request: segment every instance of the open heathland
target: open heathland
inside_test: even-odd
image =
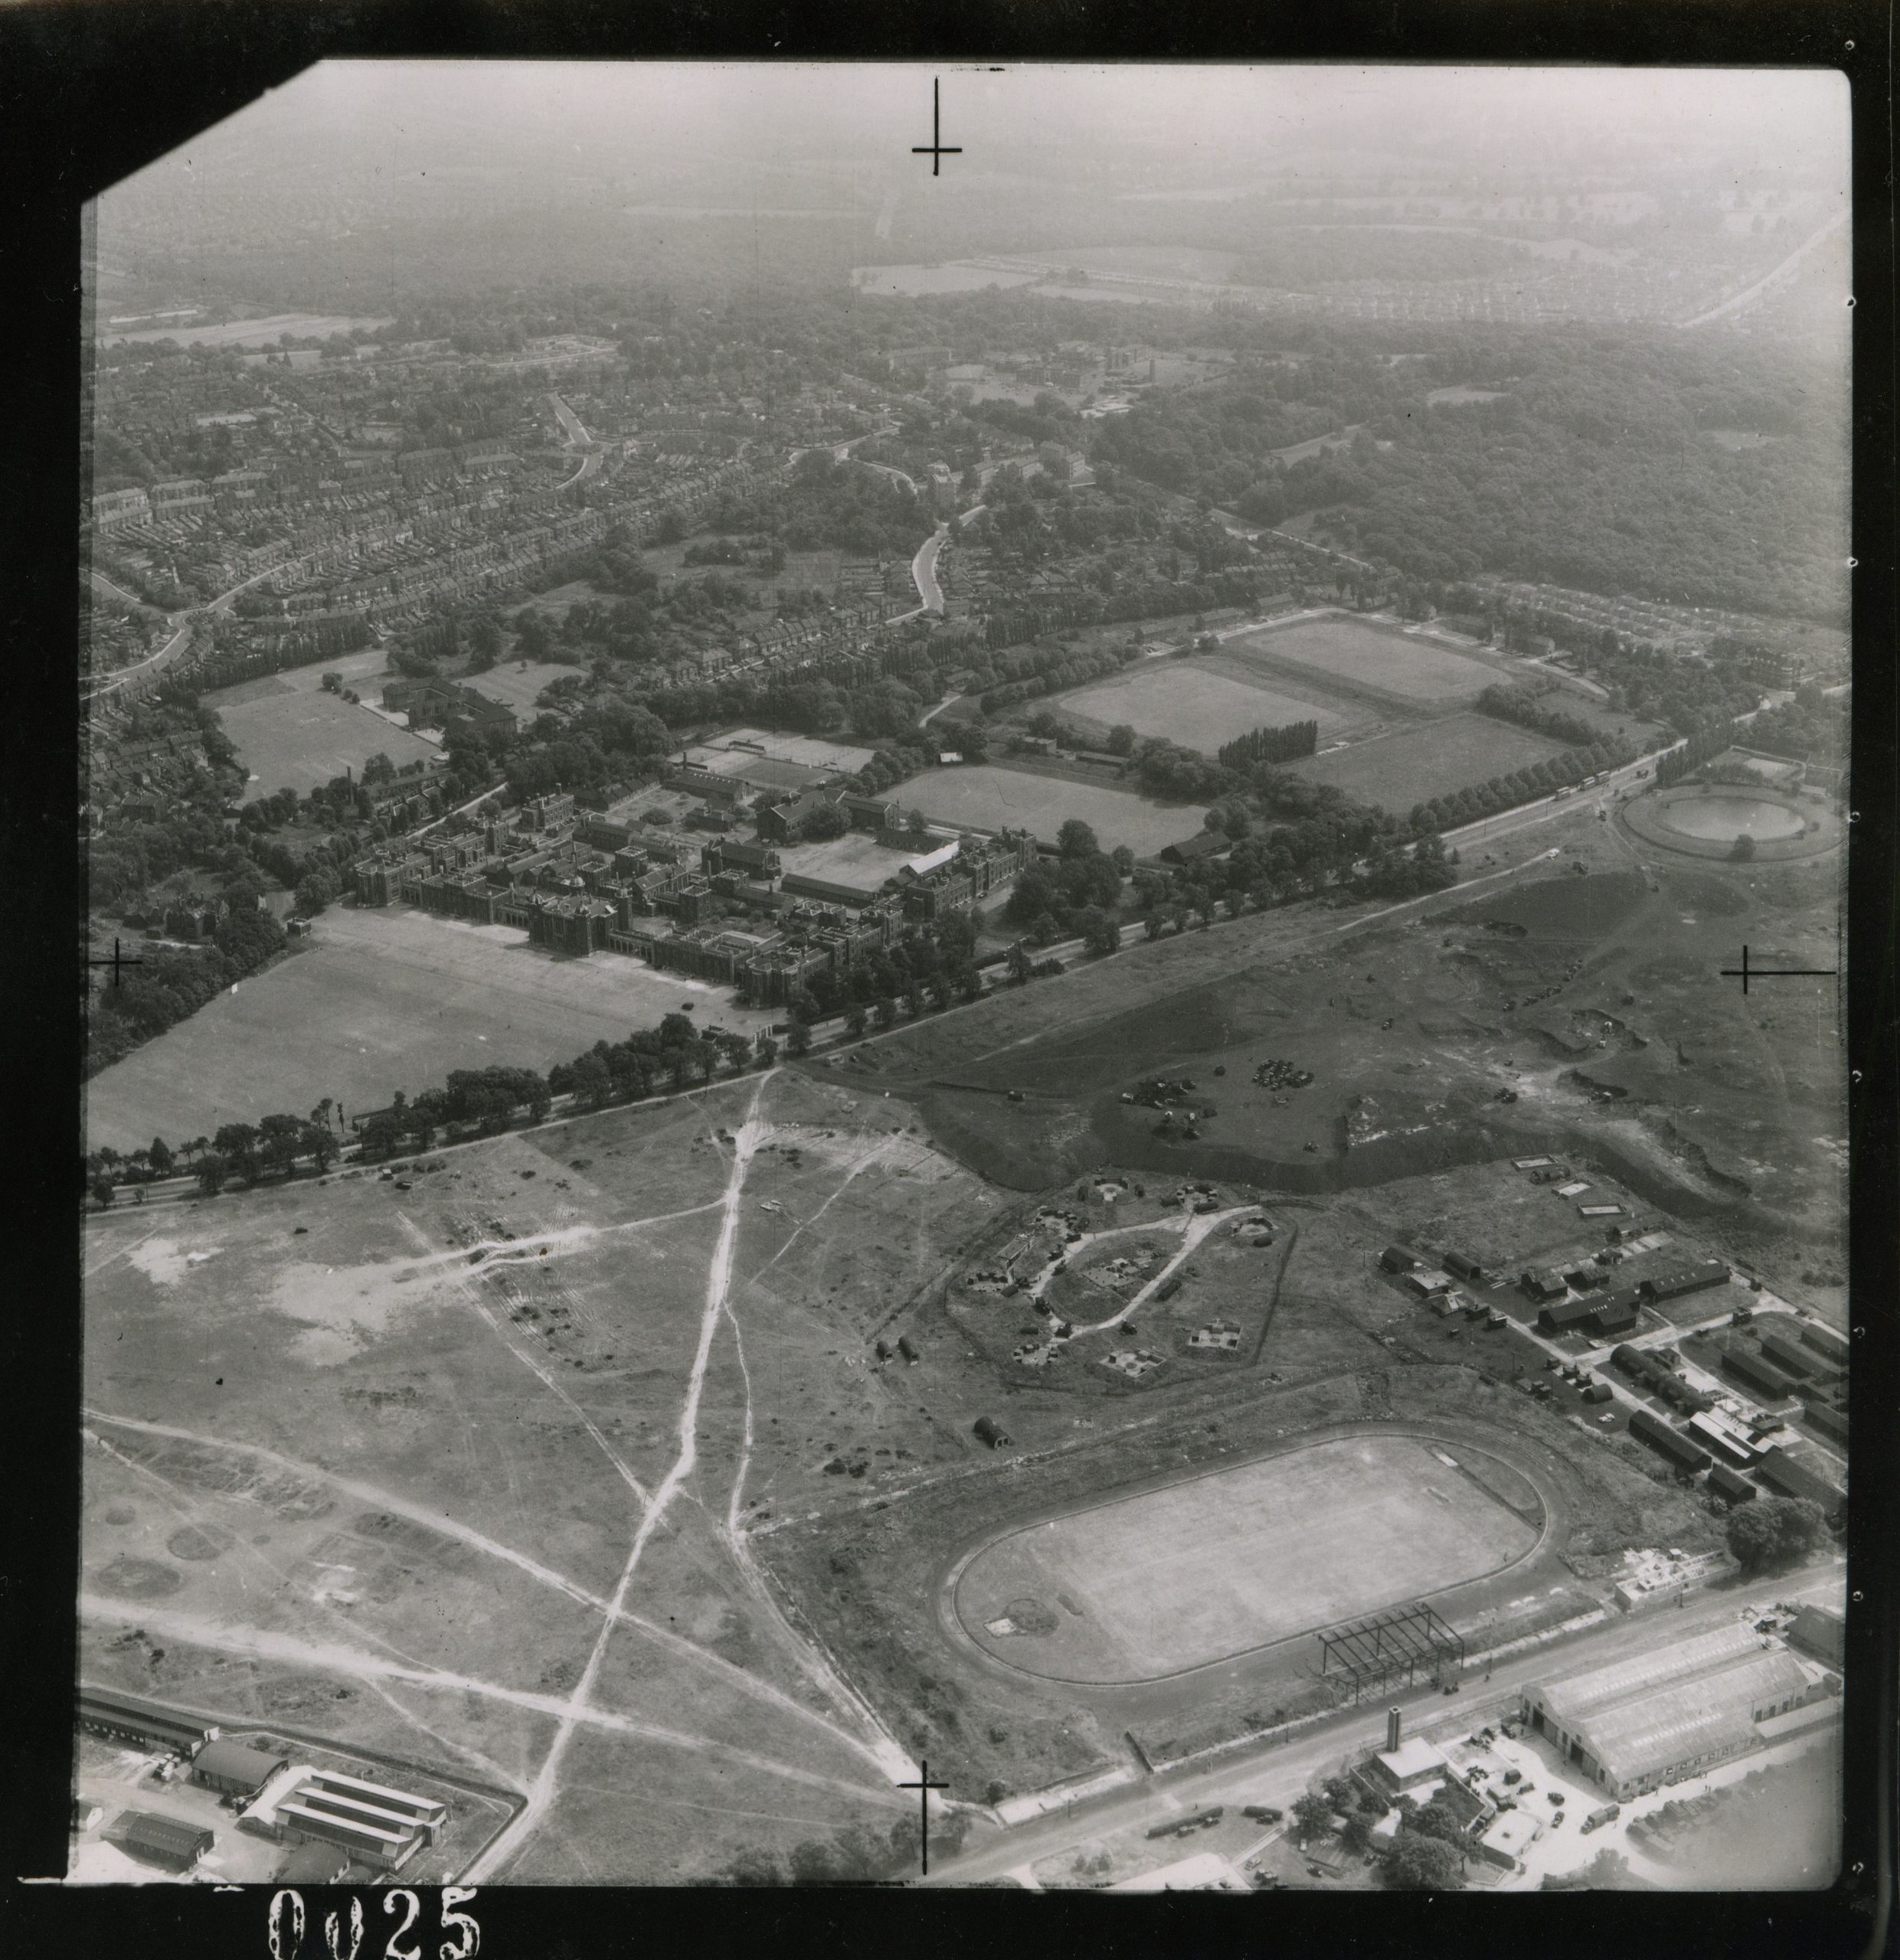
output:
[[[88,1248],[87,1504],[81,1601],[89,1670],[111,1659],[158,1695],[189,1676],[198,1704],[235,1715],[258,1709],[450,1764],[471,1765],[528,1799],[492,1865],[541,1879],[572,1869],[626,1882],[704,1879],[739,1851],[828,1837],[813,1820],[901,1818],[906,1757],[761,1581],[745,1534],[782,1507],[825,1509],[972,1458],[966,1419],[916,1408],[940,1397],[902,1361],[890,1375],[865,1367],[865,1333],[994,1207],[979,1183],[911,1135],[899,1109],[778,1073],[655,1107],[600,1115],[425,1159],[394,1181],[355,1173],[167,1210],[102,1218]],[[692,1824],[630,1834],[613,1792],[665,1792]],[[231,1668],[225,1693],[204,1686],[210,1654]],[[755,1798],[731,1805],[735,1775]]]
[[[1493,829],[1465,850],[1467,884],[1411,904],[1342,908],[1300,904],[1136,944],[1039,993],[1036,983],[908,1028],[840,1060],[839,1071],[917,1099],[943,1144],[996,1178],[1027,1191],[1114,1162],[1185,1176],[1236,1177],[1288,1192],[1327,1191],[1560,1145],[1595,1156],[1638,1191],[1689,1215],[1715,1212],[1790,1284],[1842,1230],[1843,1080],[1828,1064],[1840,1006],[1831,980],[1787,981],[1771,1003],[1719,978],[1745,940],[1789,965],[1837,965],[1838,861],[1725,867],[1643,862],[1616,820],[1600,823],[1581,799]],[[1217,1113],[1164,1132],[1156,1109],[1123,1101],[1147,1076],[1189,1072]],[[1255,1086],[1255,1065],[1277,1056],[1315,1078],[1298,1089]],[[1619,1027],[1578,1034],[1575,1016],[1605,1016]]]

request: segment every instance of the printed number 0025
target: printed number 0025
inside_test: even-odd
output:
[[[304,1900],[297,1891],[286,1889],[274,1894],[268,1912],[267,1932],[271,1960],[301,1960],[307,1921]],[[475,1897],[475,1889],[445,1886],[440,1897],[440,1927],[456,1937],[439,1942],[438,1960],[475,1960],[480,1943],[479,1926],[472,1915],[454,1909]],[[422,1907],[417,1893],[400,1887],[383,1894],[383,1911],[387,1916],[403,1911],[401,1922],[389,1934],[381,1960],[425,1960],[420,1945],[399,1944],[418,1921]],[[359,1960],[364,1935],[364,1917],[360,1902],[352,1896],[346,1919],[334,1910],[325,1916],[324,1942],[330,1960]]]

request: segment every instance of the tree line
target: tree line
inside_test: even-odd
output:
[[[1509,684],[1493,684],[1483,689],[1473,704],[1480,712],[1542,734],[1575,748],[1589,749],[1601,741],[1601,730],[1583,717],[1567,713],[1528,688]]]
[[[1258,763],[1282,763],[1312,756],[1317,748],[1317,720],[1311,719],[1285,724],[1261,727],[1219,747],[1215,757],[1222,767],[1238,772]]]
[[[1533,801],[1633,759],[1636,751],[1627,742],[1600,743],[1589,750],[1571,750],[1468,788],[1429,799],[1413,806],[1408,818],[1414,828],[1436,831],[1453,828]]]

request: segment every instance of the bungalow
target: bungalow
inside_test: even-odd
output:
[[[1395,1243],[1388,1246],[1380,1255],[1380,1264],[1385,1271],[1394,1273],[1407,1273],[1421,1266],[1422,1262],[1406,1248]]]
[[[1538,1270],[1526,1269],[1519,1276],[1519,1289],[1529,1298],[1537,1302],[1561,1299],[1568,1289],[1562,1273],[1552,1269]]]

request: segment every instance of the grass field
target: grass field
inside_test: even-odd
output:
[[[998,830],[1005,827],[1028,828],[1042,841],[1053,842],[1063,821],[1074,816],[1092,825],[1104,850],[1124,843],[1140,856],[1151,854],[1199,830],[1199,812],[1192,808],[1166,808],[1124,790],[988,765],[927,771],[904,784],[898,795],[904,806],[920,808],[930,819]]]
[[[301,688],[282,684],[282,677],[272,677],[280,684],[268,693],[253,694],[260,683],[248,683],[228,694],[250,697],[241,699],[208,697],[251,778],[241,800],[253,802],[288,786],[305,794],[342,774],[346,767],[358,772],[372,754],[384,753],[397,766],[437,755],[438,746],[393,725],[360,705],[350,704],[316,686]]]
[[[220,1125],[283,1109],[302,1113],[327,1094],[350,1112],[384,1106],[396,1089],[411,1095],[442,1082],[450,1069],[504,1064],[546,1069],[603,1039],[615,1040],[690,1001],[699,1021],[747,1031],[768,1024],[771,1014],[734,1006],[727,990],[603,951],[583,959],[561,958],[532,946],[522,930],[445,920],[409,910],[337,908],[319,920],[309,946],[212,1001],[87,1084],[90,1142],[125,1149],[152,1138],[211,1135]]]
[[[1020,1529],[985,1547],[960,1576],[956,1610],[966,1631],[999,1657],[1038,1674],[1082,1683],[1154,1679],[1447,1587],[1512,1563],[1536,1543],[1532,1527],[1490,1500],[1421,1441],[1397,1436],[1373,1436],[1296,1449]],[[1045,1635],[993,1633],[987,1623],[1002,1617],[1054,1626]]]
[[[490,700],[512,707],[523,720],[531,720],[538,710],[535,702],[541,691],[555,680],[565,676],[585,678],[585,669],[574,665],[548,662],[511,661],[499,664],[489,671],[467,677],[466,684]]]
[[[1333,785],[1352,795],[1402,815],[1416,802],[1476,785],[1562,753],[1563,745],[1529,731],[1477,714],[1463,714],[1386,735],[1287,766],[1310,780]]]
[[[1499,678],[1495,669],[1428,640],[1342,614],[1270,627],[1226,642],[1227,652],[1254,655],[1266,663],[1285,662],[1300,669],[1422,703],[1445,703],[1475,694]]]
[[[358,327],[370,331],[391,323],[386,317],[301,314],[284,314],[211,325],[158,327],[102,335],[102,345],[111,345],[172,339],[181,345],[274,348],[281,335],[287,333],[298,338],[348,332]]]
[[[1212,756],[1223,743],[1259,727],[1310,720],[1317,720],[1323,743],[1342,727],[1343,717],[1334,710],[1270,687],[1244,668],[1236,675],[1224,674],[1196,662],[1171,659],[1143,663],[1112,678],[1050,701],[1048,707],[1087,718],[1104,729],[1126,723],[1143,736],[1159,736]]]

